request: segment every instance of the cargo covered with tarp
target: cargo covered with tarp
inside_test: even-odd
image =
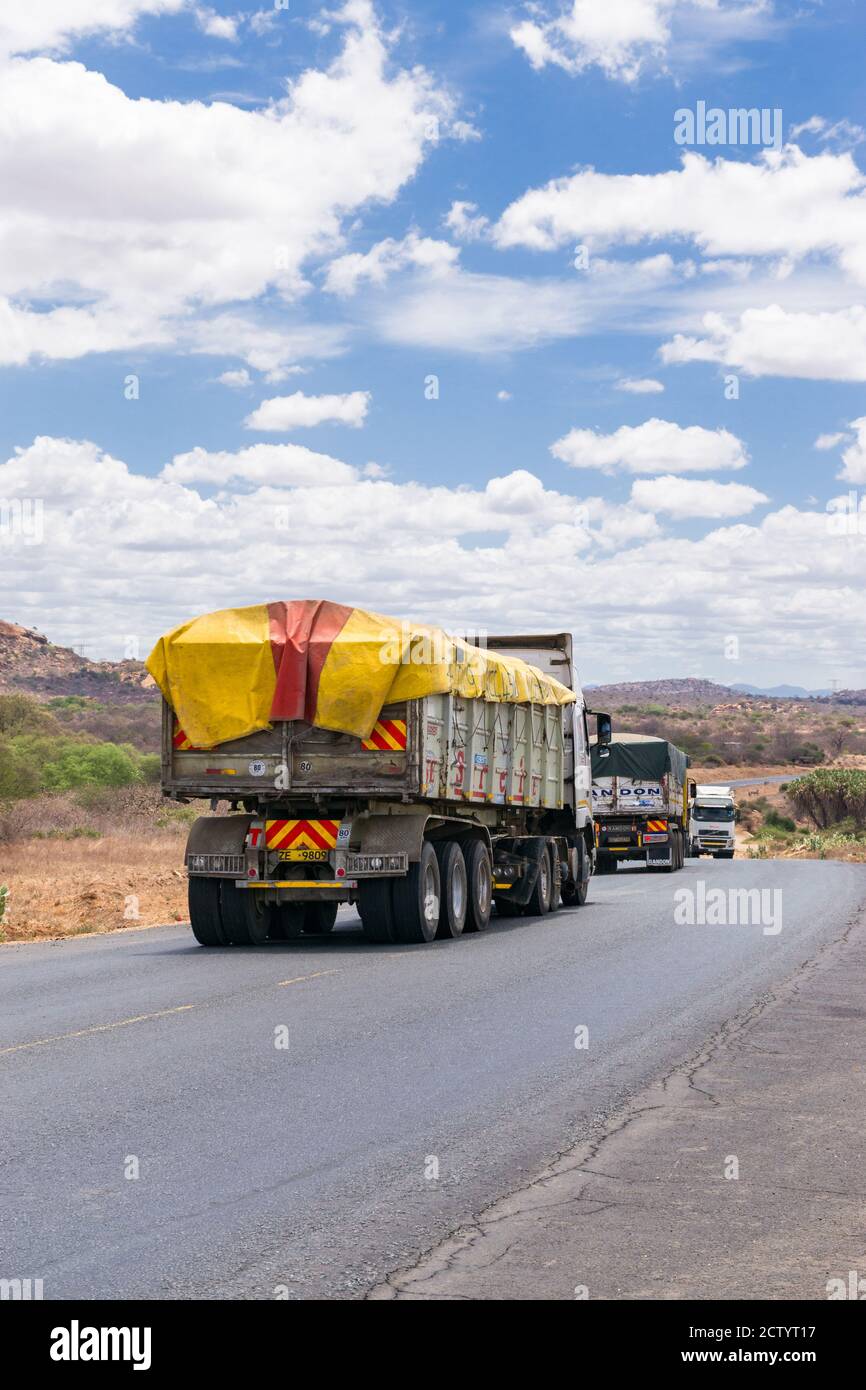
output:
[[[591,744],[592,792],[593,813],[598,816],[610,815],[636,817],[659,814],[681,817],[685,814],[688,755],[676,746],[660,738],[633,734],[619,734],[609,743],[607,757],[597,744]]]
[[[432,695],[451,694],[492,703],[562,706],[575,700],[574,692],[519,658],[476,647],[446,634],[441,628],[401,620],[323,600],[295,600],[223,610],[192,619],[160,638],[146,662],[188,743],[204,750],[269,728],[277,721],[298,721],[361,739],[369,738],[383,707]]]
[[[596,776],[606,778],[623,777],[636,781],[651,779],[657,780],[669,773],[678,785],[682,786],[690,760],[688,755],[678,747],[663,739],[645,735],[619,734],[614,736],[608,747],[608,757],[601,753],[596,742],[592,740],[591,755],[593,780]]]

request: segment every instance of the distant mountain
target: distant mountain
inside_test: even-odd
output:
[[[751,695],[785,699],[803,699],[832,696],[834,692],[830,688],[808,689],[800,686],[782,685],[771,687],[761,687],[743,683],[736,683],[731,686],[731,690]]]
[[[158,695],[157,687],[142,662],[129,660],[118,662],[94,662],[67,648],[54,645],[41,633],[0,619],[0,694],[25,693],[40,699],[62,696],[76,695],[95,698],[105,704],[125,704],[156,699]]]

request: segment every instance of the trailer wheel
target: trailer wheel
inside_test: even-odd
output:
[[[222,921],[225,933],[231,945],[261,945],[267,940],[274,918],[273,908],[265,903],[257,890],[240,889],[233,883],[227,880],[222,883],[221,897]]]
[[[302,933],[304,922],[304,904],[288,902],[279,904],[273,911],[270,932],[270,939],[282,941],[297,939]]]
[[[466,863],[458,842],[446,840],[433,842],[439,867],[441,893],[441,903],[437,937],[442,939],[457,938],[463,934],[467,914],[468,882]]]
[[[493,876],[491,856],[487,846],[481,839],[473,839],[464,845],[463,852],[466,864],[468,886],[467,913],[465,927],[465,932],[480,932],[486,930],[489,924],[493,899],[492,894]]]
[[[221,881],[217,878],[191,876],[188,883],[188,900],[191,925],[194,937],[199,944],[206,947],[221,947],[227,944],[222,925],[220,899],[220,891]]]
[[[441,891],[439,863],[433,844],[428,840],[422,843],[419,861],[410,865],[409,871],[405,877],[394,879],[392,888],[394,921],[398,941],[408,943],[426,943],[435,939],[439,925],[441,905]]]
[[[397,939],[395,932],[391,879],[370,879],[359,882],[359,893],[358,908],[362,923],[364,935],[368,941],[379,944],[394,943]]]
[[[304,906],[302,929],[304,934],[326,934],[332,931],[336,921],[338,909],[338,903],[334,901],[311,902]]]
[[[537,916],[544,915],[550,911],[552,891],[552,876],[550,850],[545,843],[538,861],[538,875],[526,908],[526,915]]]

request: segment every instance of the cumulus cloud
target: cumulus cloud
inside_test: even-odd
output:
[[[493,240],[502,248],[522,246],[537,250],[552,250],[576,240],[597,246],[665,239],[687,240],[709,257],[776,257],[794,264],[808,256],[822,254],[834,259],[847,274],[866,285],[866,181],[849,153],[808,155],[791,145],[780,152],[762,151],[753,162],[720,158],[712,160],[692,151],[684,154],[680,168],[652,174],[604,174],[590,168],[530,190],[508,206],[492,230]]]
[[[13,332],[7,362],[147,345],[188,344],[196,325],[221,312],[230,315],[269,292],[288,302],[306,293],[305,264],[340,249],[345,219],[372,202],[389,203],[418,169],[426,156],[428,123],[451,116],[452,102],[423,69],[397,70],[369,0],[350,0],[332,18],[344,28],[343,47],[326,70],[306,70],[289,85],[287,95],[264,109],[246,110],[225,103],[131,98],[97,72],[42,56],[5,61],[0,89],[0,182],[5,190],[0,225],[0,298]],[[67,11],[92,28],[100,13],[125,21],[160,7],[119,0],[76,6],[51,5],[56,36],[71,32]],[[46,20],[38,33],[43,44],[51,27]]]
[[[352,296],[363,283],[381,287],[397,271],[412,266],[428,272],[434,276],[444,273],[458,261],[459,249],[443,241],[419,236],[417,232],[413,231],[401,240],[387,238],[377,243],[366,253],[350,253],[334,259],[327,268],[324,283],[325,289],[338,295]]]
[[[675,519],[698,518],[728,518],[744,515],[752,511],[756,506],[769,500],[765,494],[749,486],[737,483],[722,483],[712,480],[685,479],[674,475],[665,475],[660,477],[636,481],[631,488],[631,500],[637,507],[667,515]]]
[[[839,445],[847,436],[845,432],[820,434],[816,439],[813,446],[816,450],[823,451],[829,450]]]
[[[130,32],[140,17],[150,15],[166,15],[176,13],[187,5],[188,0],[37,0],[36,4],[23,0],[7,0],[0,11],[0,54],[23,54],[48,51],[62,51],[73,41],[92,34]]]
[[[616,382],[616,390],[634,394],[651,394],[662,393],[665,389],[663,383],[651,378],[639,378],[635,379],[623,378]]]
[[[754,376],[770,375],[844,381],[866,381],[866,306],[856,305],[837,311],[815,312],[791,312],[774,303],[764,308],[745,310],[736,321],[715,313],[705,315],[703,321],[705,336],[700,338],[679,334],[660,348],[660,355],[667,364],[706,361],[735,366]]]
[[[847,669],[866,658],[860,599],[866,578],[866,548],[855,538],[829,539],[826,512],[783,507],[759,523],[717,526],[700,540],[677,539],[677,565],[671,565],[671,543],[653,511],[555,491],[524,469],[467,488],[382,480],[294,444],[257,445],[234,454],[196,450],[178,456],[158,477],[144,476],[89,442],[39,438],[0,466],[0,498],[44,498],[45,542],[34,546],[4,535],[4,550],[15,559],[6,568],[1,611],[67,642],[87,637],[93,654],[121,656],[125,637],[135,632],[144,651],[157,635],[199,611],[284,597],[321,596],[465,629],[576,630],[580,670],[585,681],[651,669],[676,670],[718,656],[726,633],[738,631],[745,660],[752,648],[764,661],[808,661],[810,670]],[[689,603],[683,609],[683,574],[689,575]],[[593,624],[582,622],[581,610],[593,613]]]
[[[243,389],[249,387],[252,383],[252,377],[245,367],[237,370],[228,370],[222,373],[217,379],[219,383],[234,389]]]
[[[444,223],[458,240],[470,242],[480,240],[486,235],[489,228],[489,220],[485,216],[479,215],[476,203],[465,201],[454,201],[444,219]]]
[[[843,468],[837,476],[842,480],[858,484],[866,484],[866,417],[861,417],[851,422],[851,429],[856,432],[856,439],[842,452]]]
[[[245,420],[245,427],[256,430],[288,432],[295,429],[312,427],[326,422],[337,423],[357,428],[363,426],[372,398],[368,391],[311,396],[299,391],[289,396],[275,397],[263,401]]]
[[[676,52],[685,61],[729,38],[745,39],[770,33],[771,0],[615,0],[607,5],[598,0],[572,0],[557,12],[533,2],[527,6],[531,16],[510,29],[511,39],[537,71],[550,64],[576,75],[595,65],[609,77],[632,83],[649,63],[663,64]]]
[[[653,418],[638,426],[622,426],[612,434],[604,435],[590,429],[574,429],[550,446],[551,454],[574,468],[595,468],[607,473],[623,472],[631,474],[701,472],[719,469],[741,469],[748,461],[745,446],[737,437],[724,429],[711,430],[698,426],[683,427],[673,422]]]
[[[319,487],[351,482],[358,476],[350,465],[329,456],[296,444],[258,444],[233,453],[226,451],[209,451],[201,447],[179,454],[161,471],[160,478],[166,482],[201,483],[221,487],[233,482],[245,482],[292,488]]]

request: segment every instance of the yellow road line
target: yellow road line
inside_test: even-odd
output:
[[[37,1047],[60,1041],[79,1038],[162,1017],[193,1009],[195,1005],[190,1004],[143,1015],[60,1035],[54,1035],[44,1038],[14,1045],[0,1050],[0,1056],[26,1049]]]
[[[341,972],[338,970],[327,970],[278,982],[278,986],[285,986],[303,982]]]

